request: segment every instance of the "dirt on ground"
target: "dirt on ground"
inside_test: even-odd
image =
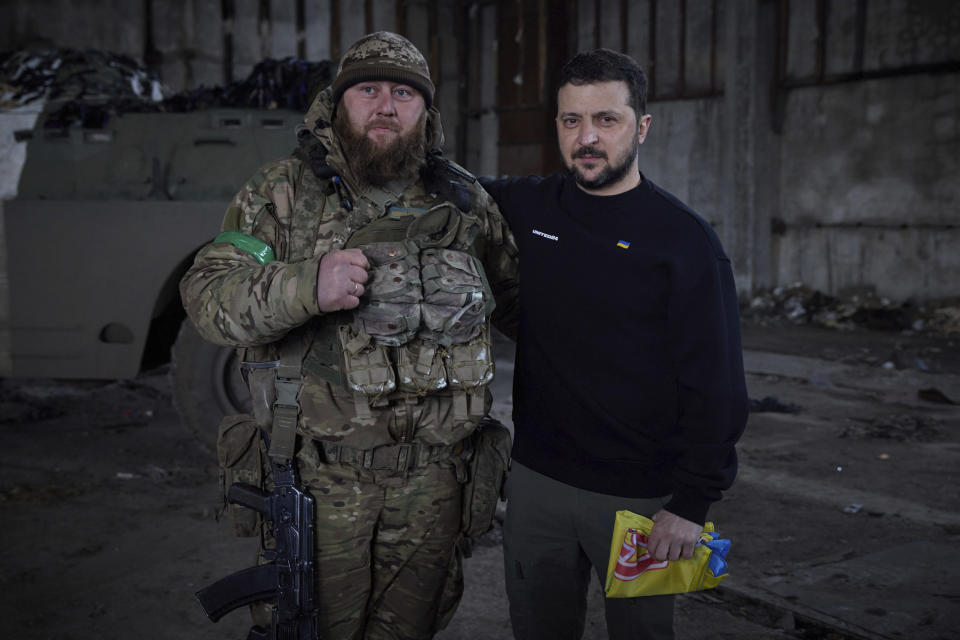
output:
[[[679,639],[854,638],[955,639],[960,618],[960,557],[960,493],[957,489],[960,427],[960,335],[830,329],[792,325],[762,326],[744,325],[745,364],[754,411],[738,448],[742,466],[736,483],[709,515],[732,544],[729,578],[717,589],[679,597],[676,618]],[[193,596],[200,587],[251,564],[258,540],[232,537],[229,523],[216,517],[220,504],[215,458],[182,427],[172,407],[165,366],[128,381],[0,380],[0,631],[3,637],[52,640],[151,638],[246,638],[247,614],[237,610],[216,624],[207,620]],[[510,638],[498,527],[483,538],[466,564],[466,594],[456,616],[439,640]],[[508,349],[500,349],[495,414],[509,421],[511,360]],[[593,585],[585,639],[605,638],[601,591]]]

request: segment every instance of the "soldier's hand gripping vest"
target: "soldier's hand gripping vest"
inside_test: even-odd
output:
[[[448,389],[453,397],[456,422],[478,421],[484,412],[483,389],[493,378],[493,353],[487,320],[494,307],[493,297],[479,260],[459,247],[468,247],[479,230],[479,221],[445,201],[416,218],[406,228],[389,218],[379,218],[354,234],[346,246],[361,248],[372,267],[366,295],[352,315],[351,323],[337,327],[344,379],[354,393],[358,420],[372,420],[370,408],[386,401],[396,391],[407,397]]]

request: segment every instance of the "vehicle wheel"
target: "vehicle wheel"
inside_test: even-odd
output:
[[[215,345],[203,339],[189,320],[185,319],[182,323],[176,340],[172,348],[170,374],[174,405],[186,427],[195,435],[205,449],[215,453],[218,428],[221,418],[226,415],[250,412],[251,403],[248,390],[241,376],[236,354],[233,348]]]

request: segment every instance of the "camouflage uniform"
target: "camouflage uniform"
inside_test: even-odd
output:
[[[445,161],[433,162],[419,179],[383,190],[360,184],[348,166],[331,124],[339,97],[350,84],[368,78],[412,83],[431,105],[433,90],[420,52],[397,35],[380,33],[362,40],[347,53],[360,63],[408,54],[396,74],[388,62],[368,68],[342,65],[337,81],[317,96],[298,132],[300,146],[291,156],[265,166],[239,192],[228,209],[221,229],[255,245],[218,240],[202,248],[180,286],[187,313],[203,336],[214,343],[238,347],[241,360],[250,364],[249,379],[258,422],[269,431],[273,369],[267,363],[277,362],[283,344],[296,343],[302,355],[297,454],[299,473],[317,501],[317,592],[323,638],[429,638],[450,619],[463,588],[456,542],[460,533],[460,488],[466,439],[492,403],[486,385],[492,373],[489,331],[492,292],[500,303],[495,314],[512,316],[517,286],[517,250],[512,236],[491,198],[463,170]],[[329,251],[360,246],[371,263],[371,278],[358,310],[321,313],[316,292],[319,261]],[[485,291],[481,305],[464,304],[455,320],[427,300],[456,296],[434,272],[449,275],[451,266],[430,263],[465,256],[479,268]],[[427,117],[427,154],[438,152],[443,140],[438,111],[430,105]],[[470,335],[456,337],[457,326],[479,312]],[[356,353],[363,366],[344,364]],[[403,73],[413,63],[416,74]],[[430,315],[440,310],[439,324]]]

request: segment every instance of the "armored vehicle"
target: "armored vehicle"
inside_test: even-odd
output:
[[[17,376],[100,379],[129,378],[170,358],[174,400],[186,425],[209,447],[213,447],[220,415],[241,412],[249,402],[231,349],[217,347],[202,340],[184,317],[177,285],[199,248],[218,233],[220,221],[231,198],[260,165],[289,153],[295,142],[293,130],[303,115],[295,111],[218,108],[184,113],[127,113],[94,125],[48,126],[42,114],[33,130],[19,133],[28,146],[16,198],[3,203],[9,295],[11,374]]]

